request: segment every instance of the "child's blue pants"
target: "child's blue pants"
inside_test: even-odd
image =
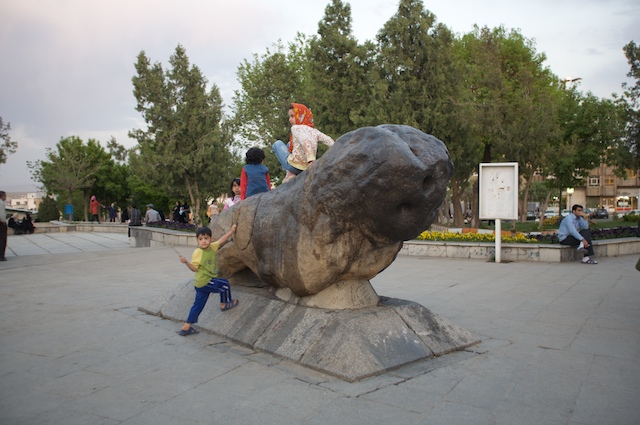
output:
[[[279,161],[282,167],[285,171],[289,171],[297,175],[303,171],[294,167],[288,163],[288,158],[290,154],[287,145],[283,142],[279,140],[272,145],[272,150],[275,155]]]
[[[191,324],[196,323],[200,314],[204,308],[211,293],[220,293],[220,303],[226,303],[232,301],[229,282],[225,279],[221,278],[212,278],[206,286],[199,288],[195,286],[196,293],[195,300],[188,317],[187,322]]]

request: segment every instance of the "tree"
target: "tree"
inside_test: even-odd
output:
[[[254,54],[251,62],[246,60],[239,66],[237,74],[241,89],[235,91],[233,99],[234,131],[238,139],[237,149],[242,152],[253,146],[264,148],[266,157],[264,163],[269,168],[272,181],[281,179],[285,176],[276,157],[272,153],[270,147],[276,140],[288,141],[290,130],[287,116],[289,107],[292,102],[307,103],[307,60],[306,62],[308,43],[304,35],[298,34],[297,39],[286,48],[281,42],[276,43],[261,56]]]
[[[482,143],[481,162],[504,161],[509,162],[518,161],[520,176],[524,182],[523,195],[520,199],[521,220],[526,220],[526,207],[529,190],[534,175],[547,165],[552,142],[559,138],[557,115],[559,99],[558,79],[544,65],[546,55],[537,53],[533,41],[527,39],[515,30],[508,31],[501,27],[492,29],[475,27],[472,32],[462,37],[462,52],[469,67],[468,84],[474,106],[472,116],[474,137]],[[474,210],[476,221],[478,208],[476,203]]]
[[[99,169],[98,157],[90,155],[90,151],[100,144],[91,138],[86,146],[78,136],[71,136],[60,140],[56,146],[57,151],[48,148],[46,154],[47,160],[39,160],[34,163],[28,162],[28,166],[31,170],[33,180],[42,183],[48,193],[66,195],[68,204],[73,204],[75,191],[91,188],[96,180]],[[85,221],[87,218],[87,211],[85,202]]]
[[[38,220],[41,222],[48,222],[54,220],[59,220],[61,216],[60,209],[57,202],[54,198],[47,195],[43,199],[38,208]]]
[[[368,61],[366,47],[358,45],[357,41],[352,34],[350,5],[339,0],[333,0],[325,9],[325,17],[319,22],[318,35],[311,38],[308,51],[309,81],[309,106],[313,111],[315,124],[325,133],[335,138],[357,128],[353,118],[369,101],[369,83],[367,79],[370,65]]]
[[[640,47],[633,40],[622,48],[630,66],[630,70],[627,74],[628,77],[634,79],[635,83],[631,85],[623,83],[624,94],[615,103],[623,110],[625,126],[624,133],[616,147],[615,151],[616,157],[614,163],[618,166],[618,170],[624,171],[626,168],[637,169],[640,167]]]
[[[387,21],[377,36],[378,52],[375,59],[377,75],[373,79],[373,95],[366,112],[376,123],[392,123],[409,125],[436,136],[446,144],[455,165],[452,181],[452,194],[454,209],[454,224],[461,225],[464,219],[461,203],[470,176],[477,164],[479,157],[478,141],[471,136],[470,93],[465,90],[466,68],[452,32],[444,24],[437,24],[435,16],[425,8],[421,0],[401,0],[395,15]]]
[[[36,181],[41,182],[48,193],[66,196],[68,204],[76,206],[82,206],[84,220],[88,220],[88,209],[91,195],[95,195],[101,202],[110,203],[125,199],[128,195],[126,171],[128,167],[124,164],[116,164],[109,153],[94,139],[90,139],[86,143],[76,135],[63,139],[56,145],[57,151],[47,149],[47,160],[27,164],[31,168],[32,178]],[[79,209],[74,209],[74,216],[80,219]]]
[[[10,123],[8,121],[5,125],[1,116],[0,118],[0,140],[3,142],[0,145],[0,164],[6,163],[7,157],[8,155],[16,152],[17,148],[17,141],[12,141],[9,132],[11,129]]]
[[[207,199],[226,192],[229,179],[231,133],[229,123],[224,121],[222,97],[215,83],[207,93],[207,80],[196,65],[191,67],[184,48],[179,45],[169,60],[171,68],[165,71],[159,63],[151,64],[143,50],[139,55],[136,65],[137,75],[132,78],[137,105],[136,109],[141,113],[147,126],[146,130],[138,129],[130,131],[130,136],[138,141],[137,150],[131,161],[132,170],[139,179],[160,188],[170,195],[182,198],[187,192],[197,224],[201,224]]]

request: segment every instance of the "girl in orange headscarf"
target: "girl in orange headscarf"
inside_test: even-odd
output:
[[[311,110],[302,104],[292,103],[288,111],[289,121],[291,125],[291,134],[288,148],[282,141],[276,141],[272,148],[274,153],[287,173],[283,183],[289,180],[308,168],[316,159],[317,149],[317,143],[322,142],[328,146],[332,146],[334,142],[332,138],[314,128],[313,117]]]

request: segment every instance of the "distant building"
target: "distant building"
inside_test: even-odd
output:
[[[39,206],[43,199],[44,194],[40,191],[35,192],[7,192],[6,207],[9,208],[23,210],[27,210],[35,212],[37,211]]]

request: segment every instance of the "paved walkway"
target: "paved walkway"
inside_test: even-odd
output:
[[[636,255],[603,259],[596,267],[574,263],[488,263],[483,261],[400,257],[372,282],[379,294],[416,301],[479,336],[484,341],[478,346],[352,384],[301,367],[263,353],[255,352],[203,333],[185,338],[177,335],[180,324],[138,312],[137,307],[192,276],[171,248],[129,248],[126,235],[73,233],[9,236],[8,261],[0,264],[0,424],[26,424],[165,424],[448,424],[569,424],[574,425],[639,424],[640,412],[640,275],[635,269]],[[179,253],[190,256],[192,248],[180,247]]]

